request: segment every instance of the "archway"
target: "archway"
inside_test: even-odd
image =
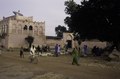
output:
[[[30,24],[29,29],[29,30],[33,30],[33,28]]]
[[[66,40],[67,44],[68,49],[69,48],[72,48],[72,40]]]
[[[72,48],[72,36],[70,35],[68,35],[66,41],[67,46],[68,48]]]

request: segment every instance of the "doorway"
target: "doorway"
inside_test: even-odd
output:
[[[67,46],[68,48],[72,48],[72,40],[67,40],[66,43],[67,41]]]

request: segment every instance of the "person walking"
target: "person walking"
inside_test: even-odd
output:
[[[82,55],[87,56],[88,52],[87,54],[88,49],[87,45],[84,45],[83,50],[84,48],[84,54]]]
[[[23,47],[21,47],[20,50],[20,58],[24,58]]]
[[[31,63],[33,61],[35,57],[35,53],[36,49],[34,45],[32,45],[30,49],[30,58],[31,62],[30,60]]]
[[[57,49],[58,55],[59,57],[61,50],[60,52],[61,48],[59,44],[58,47],[58,51]]]
[[[40,54],[40,46],[38,44],[37,49],[38,57]]]
[[[75,65],[79,66],[78,61],[78,56],[79,56],[78,52],[77,47],[75,47],[72,52],[72,58],[73,56],[72,65],[73,65],[77,64]]]
[[[58,44],[56,44],[55,47],[55,56],[58,57]]]

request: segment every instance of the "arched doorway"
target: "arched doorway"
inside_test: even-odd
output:
[[[66,40],[67,44],[68,49],[69,48],[72,48],[72,41],[70,40]]]
[[[72,48],[72,36],[70,35],[68,35],[66,41],[67,46],[68,48]]]

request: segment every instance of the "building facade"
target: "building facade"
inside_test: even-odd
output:
[[[69,33],[65,32],[67,33],[63,33],[63,38],[50,36],[46,36],[46,44],[47,44],[52,47],[56,45],[54,44],[58,44],[61,45],[62,49],[66,44],[68,48],[74,48],[75,46],[75,41],[73,40],[74,36],[73,38],[73,33]]]
[[[19,12],[12,12],[15,14],[12,16],[6,17],[2,17],[4,18],[0,20],[0,46],[2,46],[8,49],[11,48],[20,48],[21,46],[24,47],[28,47],[28,42],[24,39],[28,37],[28,36],[32,36],[34,38],[33,45],[37,46],[38,45],[46,45],[53,46],[58,43],[59,44],[63,47],[65,43],[69,44],[70,48],[74,47],[74,44],[73,37],[72,33],[65,33],[63,34],[63,38],[55,39],[58,37],[50,38],[53,36],[45,36],[45,22],[37,22],[33,21],[33,17],[28,17],[22,16],[24,15]]]
[[[3,17],[3,18],[0,22],[0,32],[1,36],[0,41],[1,45],[2,45],[6,48],[20,48],[22,46],[27,46],[27,42],[25,40],[26,37],[29,36],[33,36],[34,38],[34,42],[32,42],[36,45],[37,44],[44,44],[46,40],[45,33],[45,22],[37,22],[33,21],[33,17],[26,17],[22,15],[22,14],[18,12],[14,12],[14,15],[12,16],[7,17]]]

